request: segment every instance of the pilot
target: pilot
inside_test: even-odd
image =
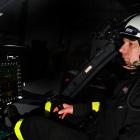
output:
[[[64,124],[63,121],[55,121],[48,118],[44,116],[31,116],[18,120],[14,127],[15,133],[19,140],[59,140],[57,139],[66,140],[94,140],[140,140],[140,80],[140,15],[137,15],[130,17],[126,24],[124,28],[120,33],[122,37],[123,42],[120,48],[119,47],[119,52],[124,60],[124,64],[123,66],[126,71],[126,75],[122,81],[117,85],[112,96],[107,99],[102,110],[101,102],[95,101],[91,103],[85,104],[70,104],[64,103],[62,104],[63,108],[60,108],[56,106],[53,110],[54,113],[57,113],[60,120],[64,120],[66,116],[70,115],[77,116],[81,116],[79,117],[85,116],[91,112],[98,114],[98,124],[95,132],[93,136],[93,131],[88,131],[75,129]],[[51,102],[46,102],[45,107],[46,111],[50,112],[51,108]],[[94,129],[94,122],[93,127]],[[92,129],[92,127],[89,128]]]

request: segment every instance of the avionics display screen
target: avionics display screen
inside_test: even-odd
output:
[[[19,85],[20,75],[19,66],[16,60],[7,60],[3,62],[0,62],[0,97],[7,97],[18,96],[19,90]]]

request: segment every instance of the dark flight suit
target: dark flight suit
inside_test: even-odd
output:
[[[106,109],[104,110],[102,110],[100,117],[100,124],[98,129],[98,133],[96,137],[96,140],[140,140],[140,72],[136,71],[138,72],[132,73],[125,78],[117,87],[113,95],[110,100],[109,98],[106,104]]]
[[[103,108],[99,112],[94,110],[95,113],[98,112],[98,125],[96,136],[90,130],[88,134],[86,133],[89,131],[79,131],[77,130],[57,122],[48,119],[44,117],[35,116],[26,118],[21,122],[20,121],[15,130],[16,132],[19,128],[21,130],[15,133],[17,134],[17,135],[24,138],[24,140],[59,140],[57,139],[66,140],[94,140],[92,139],[99,140],[140,140],[140,112],[139,108],[140,104],[140,79],[140,72],[134,72],[125,77],[126,78],[122,81],[120,83],[116,88],[113,95],[109,98],[106,101]],[[74,115],[79,113],[82,114],[81,109],[84,113],[84,115],[91,111],[93,106],[93,104],[88,104],[86,105],[74,105]],[[94,120],[90,122],[87,123],[92,124],[94,124]],[[136,81],[137,85],[134,84]],[[134,89],[132,88],[135,87]]]

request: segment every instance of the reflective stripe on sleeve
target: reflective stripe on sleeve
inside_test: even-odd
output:
[[[51,102],[49,101],[48,100],[45,104],[45,111],[50,112],[51,112]]]
[[[23,119],[20,119],[16,124],[14,128],[14,133],[15,131],[16,136],[18,139],[19,140],[24,140],[21,133],[20,128],[23,121]]]
[[[100,102],[92,102],[92,110],[95,110],[93,111],[98,112],[100,108]]]

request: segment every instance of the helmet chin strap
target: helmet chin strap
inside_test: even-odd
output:
[[[138,37],[137,41],[138,39],[139,47],[140,45],[140,39]],[[140,58],[140,57],[139,56],[139,58]]]
[[[140,68],[140,54],[139,56],[139,60],[134,62],[130,65],[124,65],[123,67],[126,69],[130,70],[134,70]]]
[[[123,67],[128,70],[135,70],[137,68],[132,65],[124,65]]]

